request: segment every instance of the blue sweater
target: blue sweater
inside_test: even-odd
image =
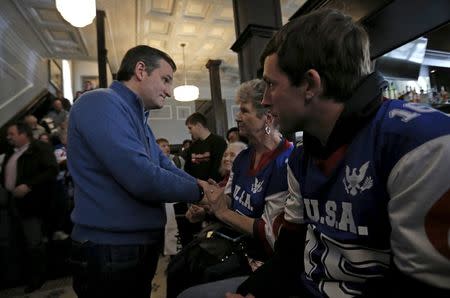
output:
[[[84,94],[71,108],[68,135],[68,166],[74,182],[75,190],[75,207],[71,216],[74,226],[72,237],[78,241],[90,240],[95,243],[106,244],[142,244],[151,243],[161,239],[166,221],[164,203],[180,201],[189,202],[197,201],[200,195],[195,179],[176,167],[161,151],[150,128],[147,124],[147,113],[145,113],[140,98],[123,84],[115,81],[108,89],[98,89]]]

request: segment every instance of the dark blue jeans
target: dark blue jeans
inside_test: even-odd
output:
[[[73,241],[72,245],[71,260],[73,275],[73,288],[79,298],[92,297],[150,297],[151,291],[151,285],[156,269],[160,251],[161,252],[162,240],[154,244],[142,245],[100,245],[89,242],[82,243]]]

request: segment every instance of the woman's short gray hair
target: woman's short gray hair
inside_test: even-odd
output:
[[[261,102],[262,102],[263,96],[265,91],[266,85],[264,81],[260,79],[255,79],[242,83],[239,87],[236,93],[236,101],[238,104],[243,103],[251,103],[257,112],[257,117],[262,117],[269,109],[263,106]]]

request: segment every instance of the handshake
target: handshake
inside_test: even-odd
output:
[[[196,180],[204,192],[204,196],[202,200],[196,204],[191,204],[191,205],[185,215],[188,220],[192,223],[200,222],[205,219],[206,214],[213,214],[220,219],[220,214],[228,210],[228,206],[227,197],[224,193],[224,188],[219,186],[214,180],[210,179],[208,181],[200,180]]]

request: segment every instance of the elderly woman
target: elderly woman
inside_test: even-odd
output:
[[[256,79],[242,84],[237,93],[237,101],[240,106],[240,110],[236,116],[240,134],[248,138],[249,142],[249,147],[241,152],[235,159],[228,182],[224,190],[217,185],[203,184],[210,205],[210,209],[218,219],[236,230],[252,236],[247,244],[247,252],[249,267],[248,273],[252,272],[270,256],[277,234],[278,227],[288,191],[286,162],[292,150],[292,145],[286,140],[281,137],[274,124],[274,119],[267,109],[260,104],[266,86],[263,81]],[[223,297],[228,290],[233,290],[225,280],[214,283],[201,285],[188,289],[178,297]]]

